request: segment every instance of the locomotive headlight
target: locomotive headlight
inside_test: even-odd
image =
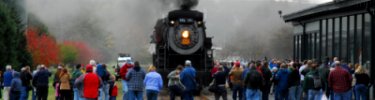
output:
[[[173,19],[170,23],[173,25],[174,23]]]
[[[188,30],[184,30],[182,33],[182,38],[189,38],[190,33],[189,32]]]
[[[181,31],[181,44],[184,45],[190,45],[191,41],[189,37],[190,37],[190,32],[188,30],[185,30]]]

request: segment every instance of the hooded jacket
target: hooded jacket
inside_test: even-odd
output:
[[[11,89],[10,90],[14,92],[20,92],[22,87],[22,81],[21,81],[19,72],[13,72],[13,79],[11,81]]]
[[[196,80],[195,82],[196,73],[195,69],[191,66],[186,66],[180,74],[180,78],[182,83],[186,88],[186,91],[190,91],[194,90],[197,86],[196,82],[195,84]]]
[[[13,75],[13,70],[8,70],[4,73],[3,78],[4,82],[3,80],[3,86],[5,87],[9,87],[11,85],[11,81],[13,77],[12,73]]]
[[[287,68],[282,68],[277,72],[276,77],[275,79],[279,81],[278,82],[276,89],[277,92],[284,92],[288,90],[288,77],[290,72],[289,71]]]
[[[134,91],[143,91],[144,89],[144,85],[143,83],[146,73],[140,66],[135,66],[134,68],[130,69],[128,73],[126,75],[126,79],[128,79],[129,80],[127,86],[128,84],[128,89]]]
[[[123,80],[127,80],[126,77],[127,71],[128,73],[129,68],[132,68],[134,66],[132,64],[128,63],[127,63],[123,65],[120,70],[120,75]]]
[[[98,97],[99,96],[98,92],[99,94],[99,89],[102,85],[102,82],[99,76],[91,72],[89,72],[87,73],[82,75],[78,78],[76,79],[75,84],[79,90],[80,90],[83,97],[85,98],[94,99]]]
[[[49,78],[51,75],[51,73],[46,69],[43,68],[41,69],[37,72],[33,78],[33,85],[37,87],[48,87],[49,82]]]
[[[96,74],[101,78],[104,83],[106,83],[109,79],[109,73],[108,73],[106,68],[101,64],[98,64],[96,70]]]

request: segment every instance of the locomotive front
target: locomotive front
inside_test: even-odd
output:
[[[167,36],[169,46],[177,53],[183,55],[189,55],[194,53],[203,46],[205,35],[203,19],[203,13],[197,11],[183,10],[177,10],[169,13],[168,16],[167,22],[169,22],[169,26]]]
[[[158,72],[160,72],[165,79],[169,72],[175,69],[179,65],[183,65],[186,60],[190,60],[195,68],[197,72],[197,82],[202,85],[207,85],[209,84],[207,80],[211,80],[209,70],[213,67],[212,44],[212,38],[206,36],[205,29],[206,29],[205,24],[203,18],[203,13],[198,11],[184,8],[190,8],[182,6],[181,9],[172,11],[169,12],[167,18],[159,19],[156,23],[154,32],[152,36],[152,41],[155,45],[155,52],[153,55],[153,64],[158,68]]]

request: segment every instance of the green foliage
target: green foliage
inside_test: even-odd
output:
[[[78,54],[78,50],[74,47],[70,45],[60,45],[60,52],[62,60],[65,64],[69,64],[73,63],[77,60]]]
[[[29,53],[27,52],[26,47],[26,41],[24,33],[24,25],[22,24],[21,23],[19,15],[15,9],[17,8],[9,4],[6,4],[2,1],[0,1],[0,57],[0,66],[3,70],[4,66],[8,64],[11,65],[16,69],[18,69],[22,66],[29,65],[31,64],[31,58]]]

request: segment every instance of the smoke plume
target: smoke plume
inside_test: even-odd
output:
[[[273,0],[201,0],[197,6],[199,0],[26,0],[28,12],[39,18],[48,28],[52,35],[60,42],[67,40],[77,40],[84,41],[89,44],[102,53],[103,57],[102,62],[114,62],[118,53],[129,53],[137,60],[144,62],[151,62],[151,56],[148,52],[150,37],[157,19],[165,17],[170,10],[181,9],[180,6],[202,11],[205,15],[208,36],[214,37],[213,44],[217,47],[221,47],[224,49],[216,51],[218,55],[216,58],[237,55],[249,58],[254,58],[266,56],[272,57],[287,58],[291,56],[292,50],[292,44],[291,25],[284,23],[277,12],[282,9],[285,14],[302,8],[310,4],[294,2],[276,2]]]

